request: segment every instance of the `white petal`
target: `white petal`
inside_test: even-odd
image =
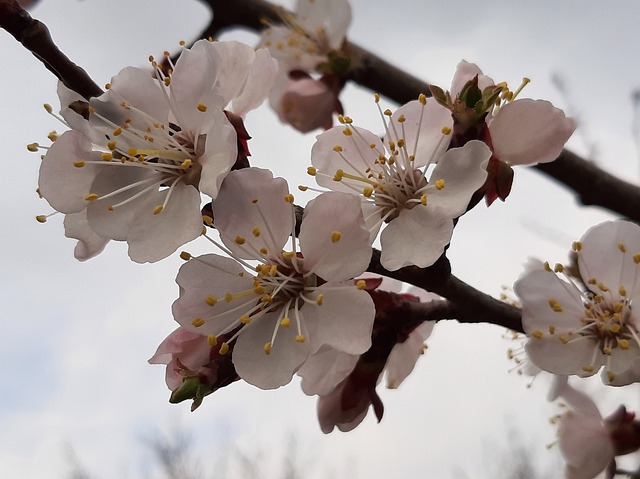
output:
[[[353,283],[343,284],[344,288],[340,288],[334,283],[327,283],[319,287],[313,294],[309,295],[310,299],[316,299],[320,293],[324,296],[322,304],[306,304],[303,309],[309,334],[312,353],[318,351],[323,345],[327,345],[337,350],[350,354],[363,354],[371,345],[371,335],[375,313],[373,301],[366,291],[358,290]]]
[[[271,57],[268,50],[264,49],[258,49],[255,53],[255,57],[252,63],[249,67],[245,84],[241,93],[233,98],[231,111],[240,116],[244,116],[248,112],[260,106],[267,97],[271,88],[275,81],[278,71],[278,61]]]
[[[297,373],[302,377],[301,386],[305,394],[310,395],[327,395],[343,380],[349,375],[355,366],[360,356],[348,354],[323,345],[323,347],[315,353],[310,355],[307,360]]]
[[[566,344],[562,342],[556,337],[548,335],[540,339],[532,338],[527,341],[525,349],[529,358],[535,365],[544,370],[555,374],[564,375],[578,375],[582,377],[587,377],[596,373],[602,364],[602,354],[598,352],[595,356],[595,364],[592,363],[597,346],[597,344],[590,340],[582,337],[578,337]],[[583,366],[593,366],[593,371],[584,371]]]
[[[478,78],[478,85],[481,90],[487,87],[495,84],[491,78],[483,74],[481,69],[475,64],[462,60],[458,65],[452,81],[450,92],[453,99],[455,99],[466,83],[472,80],[477,74]]]
[[[369,240],[369,233],[364,227],[364,221],[359,199],[352,194],[336,192],[329,192],[321,195],[308,203],[305,209],[299,236],[300,245],[304,260],[304,270],[313,271],[319,276],[328,281],[343,281],[354,277],[362,273],[368,266],[371,256],[371,248]]]
[[[392,116],[385,139],[385,146],[390,139],[397,143],[399,138],[404,138],[409,155],[415,155],[413,165],[417,168],[437,162],[439,157],[446,151],[451,140],[451,135],[443,135],[442,128],[453,128],[453,119],[450,111],[434,100],[430,100],[423,106],[417,99],[398,108]],[[397,121],[402,115],[405,119],[402,124]]]
[[[289,191],[286,181],[280,177],[274,179],[270,171],[256,168],[247,168],[231,172],[227,175],[213,206],[215,227],[220,231],[222,240],[228,248],[241,258],[250,259],[257,259],[264,256],[272,258],[279,256],[293,230],[292,206],[284,200]],[[265,255],[258,251],[265,247],[269,252]],[[245,244],[239,244],[239,237],[245,240]]]
[[[235,299],[229,302],[224,300],[226,293],[232,294],[253,289],[253,277],[246,272],[242,266],[233,259],[212,254],[208,254],[190,260],[181,267],[177,276],[176,281],[180,287],[180,297],[173,303],[172,310],[174,319],[186,329],[199,334],[221,334],[251,308],[258,300],[246,306],[246,310],[240,309],[234,311],[241,303],[242,299]],[[201,326],[194,326],[193,320],[197,318],[202,318],[206,323]],[[205,300],[217,299],[213,306]]]
[[[614,457],[613,445],[606,429],[600,418],[569,412],[562,417],[558,432],[560,450],[566,461],[571,478],[578,478],[591,479],[603,471]]]
[[[554,160],[558,157],[567,141],[577,126],[574,120],[566,117],[563,111],[553,106],[550,102],[541,100],[522,99],[510,103],[501,108],[488,125],[492,141],[495,156],[499,159],[513,165],[530,165],[549,162]]]
[[[424,352],[425,348],[424,342],[430,335],[435,324],[434,320],[423,323],[412,331],[404,342],[395,345],[392,350],[389,356],[385,367],[387,384],[387,388],[397,388],[413,370],[417,361]]]
[[[381,262],[382,266],[389,270],[394,271],[404,266],[413,265],[420,267],[427,267],[433,264],[443,252],[446,245],[450,242],[453,230],[453,220],[440,207],[419,205],[409,210],[402,210],[399,216],[390,222],[382,232],[380,239],[382,247]]]
[[[298,333],[297,328],[293,326],[285,327],[278,325],[278,313],[270,313],[252,321],[244,327],[236,342],[233,352],[233,362],[240,377],[249,383],[262,389],[274,389],[289,383],[295,373],[305,361],[309,353],[309,341],[299,342],[295,339]],[[265,353],[264,347],[266,343],[270,342],[275,327],[279,329],[269,355]],[[303,321],[301,325],[303,335],[307,336]]]
[[[88,203],[85,198],[91,191],[91,186],[100,171],[100,167],[88,162],[95,161],[101,161],[100,154],[92,151],[90,141],[80,132],[70,130],[61,135],[52,145],[42,161],[39,174],[39,193],[45,197],[52,207],[58,211],[65,213],[75,213],[84,210]],[[87,162],[82,168],[73,165],[77,162]]]
[[[94,232],[89,225],[87,218],[87,214],[86,209],[78,213],[69,214],[65,215],[64,223],[65,237],[72,238],[79,240],[74,250],[74,257],[80,261],[85,261],[97,255],[103,251],[110,239],[101,236]]]
[[[640,252],[640,227],[632,222],[620,220],[601,223],[589,229],[583,236],[581,240],[582,247],[578,255],[578,263],[580,271],[585,281],[594,278],[609,288],[611,297],[616,299],[620,297],[619,290],[621,285],[625,288],[627,297],[640,299],[640,265],[633,260],[634,255]],[[608,296],[599,290],[595,289],[597,293]],[[620,245],[624,246],[625,252],[621,251]]]
[[[200,195],[196,188],[189,185],[179,184],[173,187],[169,200],[165,208],[158,214],[154,214],[154,208],[162,204],[169,192],[168,188],[162,191],[157,195],[150,196],[137,210],[130,229],[127,234],[127,241],[129,245],[129,255],[132,260],[139,263],[154,262],[165,258],[177,250],[176,249],[201,235],[203,226],[200,205]]]
[[[357,128],[357,132],[349,136],[344,135],[345,126],[336,126],[317,136],[311,154],[311,162],[319,172],[315,179],[319,185],[333,190],[354,193],[353,189],[346,185],[346,180],[338,182],[332,180],[338,169],[342,169],[346,173],[366,179],[369,167],[376,170],[375,162],[379,154],[384,154],[385,150],[379,137],[365,129]],[[339,145],[342,149],[341,153],[334,151],[334,147]],[[369,185],[363,182],[358,185],[361,189]]]
[[[486,167],[491,156],[491,151],[483,142],[473,140],[467,143],[461,148],[455,148],[446,152],[439,161],[431,175],[429,186],[434,185],[437,180],[444,180],[445,187],[440,190],[431,188],[427,194],[427,204],[440,207],[453,219],[464,213],[474,192],[478,190],[485,182],[487,175]]]

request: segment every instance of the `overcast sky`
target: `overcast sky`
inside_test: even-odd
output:
[[[63,237],[61,215],[41,226],[33,218],[52,209],[35,195],[39,158],[24,147],[35,140],[45,144],[48,132],[65,128],[41,108],[45,102],[57,105],[55,78],[5,32],[0,32],[3,68],[0,78],[1,145],[5,167],[0,197],[2,219],[0,297],[3,308],[0,337],[0,477],[64,477],[70,466],[68,452],[71,448],[95,478],[159,477],[144,441],[177,426],[190,433],[195,450],[209,458],[233,447],[277,459],[292,453],[287,441],[290,434],[296,435],[301,454],[318,477],[390,478],[395,477],[479,478],[500,476],[500,464],[509,459],[509,432],[515,430],[542,470],[557,463],[557,448],[545,449],[556,438],[547,420],[560,409],[545,403],[546,385],[543,378],[528,389],[526,379],[510,373],[505,351],[511,345],[498,327],[439,324],[414,374],[396,391],[380,391],[386,408],[381,425],[370,415],[354,433],[322,435],[315,420],[315,400],[304,396],[296,383],[269,393],[239,383],[209,396],[199,410],[190,414],[188,404],[169,405],[163,368],[145,363],[162,339],[175,328],[170,308],[178,292],[174,279],[181,260],[174,256],[154,265],[138,265],[128,261],[125,245],[112,243],[102,255],[84,264],[73,260],[74,242]],[[580,152],[596,151],[595,161],[608,170],[637,182],[640,163],[631,133],[631,90],[640,87],[638,3],[630,1],[611,5],[598,0],[456,1],[446,2],[355,0],[349,38],[426,80],[447,87],[460,58],[478,63],[495,80],[517,85],[524,75],[533,80],[522,96],[549,99],[580,118],[581,126],[570,146]],[[490,294],[499,295],[502,285],[512,285],[530,255],[555,263],[564,261],[569,245],[591,225],[613,216],[595,208],[578,208],[572,196],[533,170],[518,169],[511,198],[488,209],[481,205],[460,220],[449,254],[456,275]],[[209,11],[194,0],[44,0],[31,14],[48,25],[58,46],[102,85],[126,65],[145,66],[148,55],[175,49],[180,39],[190,40],[207,22]],[[291,188],[309,179],[304,175],[315,134],[301,135],[280,124],[266,105],[247,116],[254,166],[268,167],[290,181]],[[347,113],[360,125],[381,132],[371,94],[349,86],[341,97]],[[613,409],[623,391],[607,391],[601,402],[604,414]],[[551,75],[559,75],[567,86],[564,94],[553,86]],[[636,389],[625,400],[631,409],[639,407]],[[208,245],[196,243],[188,247],[193,253],[210,251]]]

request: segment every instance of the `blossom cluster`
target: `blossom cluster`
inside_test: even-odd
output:
[[[127,67],[112,79],[101,96],[88,99],[59,84],[60,120],[71,129],[53,140],[42,160],[38,192],[64,219],[65,235],[78,240],[74,257],[83,261],[98,255],[111,240],[127,242],[131,259],[139,263],[160,261],[200,237],[215,251],[198,257],[182,250],[183,264],[176,277],[179,293],[171,309],[178,326],[159,346],[149,363],[166,365],[166,381],[173,402],[191,401],[195,410],[207,395],[240,379],[264,390],[284,386],[298,376],[304,394],[318,396],[318,417],[322,431],[351,430],[363,421],[371,407],[379,421],[385,408],[375,389],[385,374],[388,388],[397,388],[412,371],[435,324],[430,318],[405,319],[410,307],[437,308],[448,300],[422,290],[408,290],[384,277],[367,275],[373,264],[388,275],[432,267],[445,256],[459,219],[485,199],[487,206],[508,197],[514,179],[512,167],[554,161],[577,126],[549,101],[521,98],[528,79],[514,90],[484,74],[477,65],[462,60],[447,91],[436,87],[392,111],[376,92],[372,111],[382,119],[379,130],[371,132],[345,113],[338,96],[354,65],[345,35],[352,15],[347,0],[299,0],[295,15],[283,14],[282,23],[265,28],[258,49],[236,42],[200,41],[182,50],[174,65],[167,51],[160,62],[151,57],[151,69]],[[591,400],[568,384],[566,376],[590,376],[600,372],[606,385],[621,386],[640,381],[640,341],[635,301],[640,293],[640,227],[627,221],[613,221],[593,227],[573,247],[571,266],[532,262],[514,288],[521,301],[528,360],[537,368],[560,376],[554,396],[564,398],[572,408],[559,422],[560,449],[567,460],[567,478],[590,478],[615,464],[615,456],[638,450],[635,417],[624,409],[604,420]],[[286,180],[250,165],[244,117],[268,97],[279,118],[304,133],[321,128],[304,167],[317,184],[298,187],[318,194],[303,207],[297,205]]]

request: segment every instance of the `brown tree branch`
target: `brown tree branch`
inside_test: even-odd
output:
[[[20,6],[16,0],[0,0],[0,27],[8,32],[28,50],[32,52],[52,73],[70,89],[78,93],[87,99],[103,93],[100,87],[90,78],[86,72],[62,53],[54,43],[46,26],[39,21],[34,19]]]

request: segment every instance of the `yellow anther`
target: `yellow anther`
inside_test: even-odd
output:
[[[339,169],[340,170],[337,170],[333,178],[333,181],[337,181],[338,182],[342,180],[343,178],[344,173],[343,170]]]
[[[37,152],[39,148],[39,143],[35,142],[27,145],[27,150],[31,152]]]
[[[180,46],[185,46],[186,44],[187,43],[183,40],[180,40],[179,43]]]
[[[356,282],[356,286],[358,290],[364,290],[366,287],[366,281],[361,279]]]
[[[264,303],[268,303],[272,302],[273,299],[271,295],[267,294],[264,294],[260,299],[260,301]]]
[[[153,210],[153,214],[156,215],[160,214],[164,209],[164,206],[162,205],[157,205]]]
[[[607,371],[607,377],[609,381],[609,382],[613,382],[615,378],[615,374],[613,372],[609,371]]]
[[[573,241],[571,248],[572,246],[572,250],[576,251],[576,252],[581,250],[582,248],[582,243],[578,241],[574,242]]]
[[[290,318],[288,317],[283,317],[280,322],[280,326],[285,327],[289,327],[291,323]]]
[[[564,310],[556,299],[550,299],[548,302],[549,305],[551,309],[555,312],[561,312]]]
[[[633,259],[636,264],[640,263],[640,253],[637,253],[633,255]]]
[[[384,113],[384,115],[388,116],[392,116],[392,111],[390,109],[386,109],[383,113]]]
[[[343,115],[341,114],[340,113],[337,117],[338,122],[341,124],[345,124],[345,119]]]
[[[323,294],[319,294],[316,298],[316,302],[318,305],[322,305],[324,299],[324,295]]]
[[[100,196],[94,193],[89,193],[85,198],[86,201],[88,201],[92,202],[98,199],[99,197]]]
[[[208,295],[205,299],[205,303],[209,305],[210,306],[214,306],[216,305],[218,301],[216,297],[212,295]]]
[[[544,266],[545,271],[550,272],[554,272],[547,261],[545,261],[543,266]]]
[[[107,142],[107,147],[112,151],[116,149],[116,141],[111,141]]]
[[[272,349],[272,343],[270,342],[266,342],[263,348],[265,354],[269,355]]]
[[[167,87],[171,84],[171,80],[170,77],[165,77],[163,80],[164,85]]]
[[[624,243],[618,243],[618,245],[617,246],[620,251],[624,253],[626,252],[626,248]]]
[[[109,161],[113,160],[113,154],[111,153],[102,153],[101,155],[101,159],[104,161]]]
[[[395,150],[396,149],[396,145],[394,141],[390,140],[388,143],[391,151]]]
[[[202,218],[204,223],[208,226],[212,226],[213,224],[213,218],[207,215],[203,215]]]
[[[427,204],[427,196],[428,195],[424,194],[420,196],[420,201],[423,206],[426,206]]]
[[[446,136],[450,135],[452,133],[452,129],[450,127],[446,127],[446,126],[441,129],[442,134]]]
[[[215,335],[211,334],[207,336],[207,341],[210,346],[214,346],[217,345],[217,338]]]
[[[296,335],[295,340],[296,342],[301,343],[305,342],[306,338],[304,335]]]
[[[362,193],[365,197],[369,198],[372,196],[373,192],[374,191],[372,187],[368,186],[364,188]]]
[[[285,252],[287,251],[283,251],[282,253],[282,257],[285,259],[290,259],[294,257],[295,255],[295,253],[291,251]]]
[[[581,368],[584,372],[590,373],[594,372],[594,367],[590,365],[586,365]]]
[[[206,112],[207,111],[207,107],[206,105],[202,103],[198,103],[197,107],[198,111],[202,112]]]
[[[307,191],[308,189],[308,187],[304,185],[298,185],[298,189],[303,192]]]
[[[350,117],[346,116],[343,119],[345,124],[352,124],[353,122],[353,121]]]
[[[226,355],[229,351],[229,347],[228,343],[224,342],[223,342],[219,350],[219,355]]]
[[[50,141],[54,142],[57,140],[58,136],[58,135],[56,131],[51,131],[47,136]]]
[[[185,251],[182,251],[179,256],[181,256],[179,257],[185,261],[186,261],[190,260],[192,257],[193,256],[189,253]]]
[[[234,239],[235,244],[242,245],[246,243],[246,239],[243,237],[239,235]]]
[[[333,147],[333,151],[336,152],[342,152],[343,150],[342,146],[340,145],[336,145]]]
[[[277,275],[278,269],[277,265],[275,264],[273,264],[269,269],[269,274],[271,277],[275,277]]]
[[[191,159],[185,159],[181,164],[181,168],[185,170],[191,167],[192,163],[193,163]]]
[[[337,243],[341,238],[341,233],[338,231],[333,231],[331,234],[331,239],[332,243]]]
[[[251,200],[252,204],[257,204],[259,202],[258,198],[255,198]]]
[[[406,121],[406,117],[405,116],[401,114],[398,118],[397,121],[400,123],[404,123]]]
[[[619,295],[625,297],[627,296],[627,290],[623,287],[625,286],[620,286],[619,289]]]
[[[132,147],[128,149],[127,152],[130,157],[133,157],[137,155],[138,153],[137,149],[133,147]]]
[[[595,277],[594,277],[592,278],[591,278],[587,280],[587,284],[592,285],[596,285],[597,283],[597,281]]]
[[[445,185],[445,181],[444,179],[440,179],[435,182],[435,186],[437,190],[441,190],[444,189]]]
[[[557,262],[554,268],[554,271],[557,273],[562,273],[564,270],[564,266],[562,264],[558,263]]]
[[[621,328],[620,324],[614,323],[609,326],[609,331],[615,334],[620,332]]]
[[[73,166],[77,168],[81,168],[85,166],[85,161],[75,161],[73,164]]]
[[[374,95],[374,97],[375,103],[379,103],[380,99],[380,97],[379,93],[375,92]]]
[[[559,340],[564,344],[568,344],[569,343],[569,339],[566,336],[562,335],[563,336],[559,336]]]
[[[261,284],[256,284],[253,289],[253,290],[256,295],[260,295],[264,294],[265,290],[264,286],[260,285]]]
[[[255,226],[252,230],[252,232],[253,236],[258,237],[260,236],[260,228],[257,226]]]
[[[317,173],[317,169],[314,167],[311,166],[307,168],[307,174],[312,175],[310,176],[315,176]]]
[[[46,223],[47,219],[47,216],[45,215],[39,215],[35,217],[38,222],[41,223]]]
[[[293,195],[289,193],[284,196],[284,200],[288,203],[292,204],[294,201],[294,197]]]
[[[601,291],[606,292],[610,291],[609,290],[609,288],[601,282],[599,284],[598,282],[598,287]]]
[[[123,131],[121,127],[117,127],[113,132],[113,133],[114,136],[118,136],[122,134],[122,130]]]
[[[618,344],[621,349],[625,350],[629,348],[629,341],[625,339],[618,339]]]
[[[550,325],[548,329],[549,332],[552,336],[555,332],[555,326],[551,325]]]
[[[265,247],[261,247],[263,248],[259,248],[261,249],[259,250],[261,254],[266,255],[268,254],[268,249]]]
[[[346,136],[351,136],[353,133],[351,129],[350,128],[346,128],[343,130],[343,134]]]
[[[250,323],[251,319],[248,315],[244,314],[246,315],[242,315],[239,319],[240,323],[245,324],[245,325],[249,323]]]
[[[544,333],[543,332],[539,330],[536,330],[531,333],[531,336],[536,339],[542,339],[544,335]]]
[[[53,111],[53,109],[51,105],[47,103],[46,102],[43,106],[45,110],[49,113],[52,113]]]
[[[204,325],[205,323],[205,322],[202,318],[198,317],[192,320],[192,325],[195,327],[200,327]]]
[[[226,293],[225,296],[224,300],[228,303],[232,301],[233,299],[233,295],[230,293]]]

